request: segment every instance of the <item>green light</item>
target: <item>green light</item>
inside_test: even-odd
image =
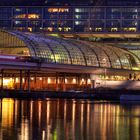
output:
[[[60,35],[58,34],[50,34],[50,36],[56,37],[60,37]]]
[[[57,136],[56,129],[53,134],[53,140],[57,140]]]
[[[132,70],[140,70],[140,68],[138,67],[132,67]]]

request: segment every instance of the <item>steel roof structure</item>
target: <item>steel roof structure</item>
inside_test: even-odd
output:
[[[42,58],[46,63],[57,64],[62,64],[80,66],[94,67],[98,68],[105,68],[120,69],[133,70],[138,69],[140,68],[139,63],[140,65],[140,61],[138,57],[132,53],[126,50],[120,48],[114,47],[112,44],[94,43],[92,42],[79,40],[69,39],[42,34],[38,33],[34,33],[15,31],[9,31],[1,30],[0,33],[0,52],[4,53],[20,55],[24,55],[23,51],[29,51],[29,55],[33,57],[35,57]]]

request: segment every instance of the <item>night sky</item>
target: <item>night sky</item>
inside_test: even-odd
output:
[[[0,5],[22,5],[20,6],[24,5],[22,6],[27,5],[37,5],[35,6],[44,5],[61,5],[65,4],[66,6],[66,4],[71,5],[75,4],[79,5],[84,4],[91,4],[100,6],[101,5],[121,5],[117,3],[120,2],[122,2],[121,6],[122,5],[140,5],[140,0],[0,0]]]

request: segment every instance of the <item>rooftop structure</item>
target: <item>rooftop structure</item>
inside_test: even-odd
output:
[[[36,57],[41,58],[47,63],[61,64],[72,65],[78,65],[90,67],[112,68],[117,69],[124,69],[135,70],[135,68],[139,66],[139,58],[135,55],[130,52],[127,51],[120,48],[115,47],[112,45],[100,43],[93,43],[88,41],[84,41],[71,39],[64,39],[59,37],[55,37],[42,34],[29,33],[25,33],[17,31],[1,31],[0,34],[0,49],[1,53],[6,54],[10,54],[28,56]]]

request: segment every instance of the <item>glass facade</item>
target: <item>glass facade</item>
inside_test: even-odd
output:
[[[102,7],[84,6],[80,7],[76,6],[64,6],[66,7],[55,6],[53,7],[51,6],[47,7],[0,7],[0,28],[13,29],[25,31],[35,31],[56,32],[92,32],[117,32],[115,33],[122,32],[139,32],[140,30],[140,7]]]
[[[69,65],[84,66],[102,68],[124,69],[135,70],[135,68],[139,68],[139,58],[132,53],[123,49],[115,47],[112,45],[101,43],[95,43],[87,41],[78,40],[72,39],[67,39],[50,36],[42,34],[28,32],[12,31],[6,32],[8,31],[1,31],[0,34],[4,39],[0,40],[1,47],[2,46],[4,46],[3,49],[8,48],[8,49],[13,46],[14,48],[19,48],[21,47],[20,51],[18,50],[16,51],[20,52],[24,52],[23,55],[25,55],[25,51],[28,52],[27,54],[33,57],[38,57],[48,63],[65,64]]]

